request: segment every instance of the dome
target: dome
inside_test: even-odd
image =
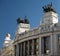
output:
[[[10,36],[9,32],[7,35],[6,33],[6,37],[10,37]]]

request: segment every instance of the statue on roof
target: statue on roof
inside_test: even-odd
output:
[[[46,7],[46,5],[42,7],[44,12],[44,13],[52,11],[56,13],[56,12],[53,7],[52,5],[52,1],[50,5],[49,3]]]
[[[20,23],[24,23],[29,24],[29,22],[26,16],[25,16],[23,21],[22,19],[21,21],[20,16],[17,20],[18,25]]]
[[[17,20],[18,25],[19,23],[23,23],[23,20],[20,19],[20,16]]]
[[[24,18],[24,23],[30,24],[29,23],[29,22],[26,16]]]

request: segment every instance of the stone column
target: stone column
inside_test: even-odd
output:
[[[36,41],[37,45],[36,46],[37,51],[36,54],[39,55],[39,39],[37,37]]]
[[[32,55],[34,55],[34,38],[32,41]]]
[[[52,56],[54,53],[53,49],[54,50],[53,46],[54,46],[53,42],[54,43],[53,37],[54,39],[53,35],[53,33],[50,38],[51,38],[50,42],[51,42],[50,46],[51,45],[50,49],[51,51],[50,50],[51,54]]]
[[[29,56],[29,40],[28,42],[28,56]]]
[[[16,54],[18,55],[15,56],[19,56],[19,45],[17,43],[17,49],[16,52],[17,50]]]
[[[41,40],[42,37],[40,35],[39,40],[39,56],[42,56],[41,49],[41,43],[42,45]]]
[[[19,45],[21,45],[20,54],[20,56],[22,56],[22,43]]]
[[[23,56],[25,56],[25,41],[24,44],[24,49],[23,47],[24,51],[22,52],[24,52]]]

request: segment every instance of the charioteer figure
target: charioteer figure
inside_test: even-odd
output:
[[[42,7],[44,12],[44,13],[52,11],[56,13],[56,12],[53,7],[52,5],[52,1],[50,5],[49,3],[46,7],[46,5]]]

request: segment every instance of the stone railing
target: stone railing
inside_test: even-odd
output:
[[[32,29],[28,31],[23,32],[25,33],[18,34],[16,35],[14,41],[25,38],[26,37],[30,37],[39,33],[40,32],[39,27]]]

